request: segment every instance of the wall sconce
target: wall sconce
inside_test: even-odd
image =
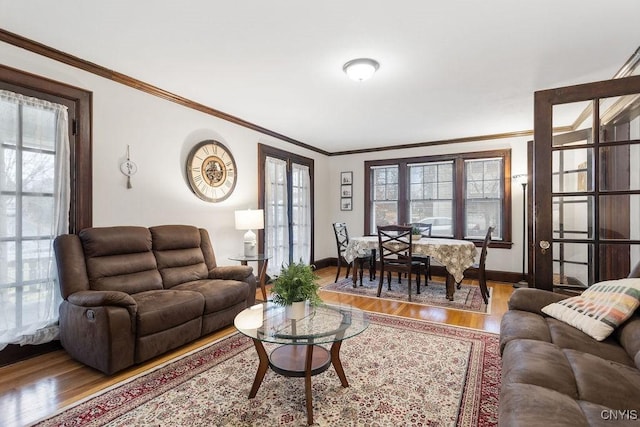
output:
[[[254,210],[235,210],[235,228],[238,230],[248,230],[244,235],[244,256],[257,256],[257,246],[256,235],[252,230],[264,229],[264,212],[262,209]]]

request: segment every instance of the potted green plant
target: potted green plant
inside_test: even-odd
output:
[[[301,261],[297,263],[293,262],[287,266],[283,266],[278,277],[274,281],[271,289],[272,299],[275,304],[281,305],[287,307],[287,316],[293,319],[298,319],[303,317],[307,300],[310,306],[316,306],[322,302],[318,292],[320,288],[316,282],[319,278],[315,273],[313,266],[306,264]]]
[[[411,234],[413,235],[413,239],[416,240],[420,239],[422,236],[422,232],[420,228],[416,226],[413,226],[412,229]]]

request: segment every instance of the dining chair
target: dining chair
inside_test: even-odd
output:
[[[430,262],[430,256],[422,255],[414,255],[413,259],[420,262],[424,263],[424,270],[425,286],[428,286],[428,280],[433,278],[431,277]],[[420,230],[420,234],[424,237],[431,237],[432,227],[432,223],[423,223],[418,222],[414,223],[411,223],[411,226]]]
[[[492,232],[495,230],[495,226],[490,226],[488,229],[482,245],[481,253],[479,262],[473,265],[467,269],[467,271],[476,272],[477,274],[481,294],[485,304],[488,304],[489,293],[486,282],[486,275],[485,266],[487,254],[488,247],[490,243],[491,239]]]
[[[344,255],[349,242],[349,237],[346,223],[337,222],[333,224],[334,233],[336,238],[338,265],[336,276],[334,283],[338,281],[343,261],[346,265],[346,273],[345,277],[348,279],[352,264],[345,261]],[[375,260],[372,260],[371,251],[367,254],[356,258],[353,262],[357,262],[359,267],[359,273],[360,285],[362,285],[363,269],[365,263],[368,263],[370,280],[375,280]]]
[[[388,290],[391,290],[391,273],[396,272],[400,274],[406,273],[408,278],[408,300],[411,301],[411,285],[412,273],[416,274],[416,284],[417,294],[420,294],[420,275],[424,266],[421,262],[412,260],[412,226],[388,225],[386,226],[378,226],[377,230],[378,234],[378,248],[380,264],[380,277],[376,296],[380,297],[385,274],[387,273]]]
[[[424,267],[423,269],[424,271],[425,287],[428,286],[429,279],[432,279],[430,269],[430,257],[425,255],[413,255],[412,259],[419,262],[423,263]],[[431,237],[432,223],[425,223],[417,222],[415,223],[411,223],[412,230],[419,229],[421,237]],[[401,283],[401,273],[398,273],[398,283]]]

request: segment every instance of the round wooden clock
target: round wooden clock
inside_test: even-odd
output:
[[[214,140],[205,140],[193,147],[188,156],[186,163],[186,171],[190,186],[193,192],[201,199],[210,202],[219,202],[229,197],[235,188],[237,176],[236,164],[232,154],[226,146],[219,142]]]

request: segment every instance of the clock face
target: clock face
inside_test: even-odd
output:
[[[197,196],[203,200],[211,202],[218,202],[226,199],[233,192],[236,182],[236,166],[235,161],[230,151],[222,143],[212,140],[207,140],[199,143],[191,150],[187,159],[186,168],[188,178],[191,188]]]

